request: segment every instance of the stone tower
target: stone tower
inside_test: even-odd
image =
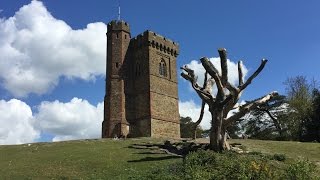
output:
[[[117,22],[113,21],[108,24],[107,37],[107,48],[106,87],[106,91],[104,101],[104,120],[102,126],[102,137],[109,137],[125,135],[128,123],[126,120],[125,105],[125,97],[124,88],[125,74],[123,66],[126,56],[128,48],[130,41],[130,30],[128,24],[122,21]]]
[[[123,21],[112,21],[108,24],[107,41],[107,64],[106,87],[104,118],[102,129],[102,137],[126,136],[128,132],[130,137],[161,137],[180,138],[180,121],[178,109],[177,75],[176,70],[176,60],[179,50],[178,44],[162,36],[150,31],[146,31],[136,37],[131,39],[129,25]]]

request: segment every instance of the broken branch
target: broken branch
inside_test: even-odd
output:
[[[265,103],[269,101],[273,98],[279,95],[278,94],[276,91],[274,91],[264,96],[253,101],[252,101],[240,106],[239,111],[232,116],[226,119],[225,123],[228,125],[234,122],[242,117],[250,111],[260,105]]]
[[[223,99],[224,93],[223,87],[219,74],[217,70],[214,66],[209,60],[208,58],[204,57],[200,59],[201,62],[206,71],[211,75],[214,80],[215,80],[218,91],[217,97],[221,97],[219,98]]]
[[[251,85],[252,80],[262,71],[264,67],[267,62],[267,61],[266,59],[262,59],[261,63],[259,67],[254,73],[255,74],[252,74],[244,84],[239,88],[240,90],[241,91],[246,88],[250,83]]]
[[[243,69],[242,71],[243,68],[242,61],[239,61],[238,64],[238,74],[239,78],[238,76],[239,80],[239,87],[243,85]]]
[[[222,48],[218,49],[218,50],[220,58],[221,69],[222,73],[221,79],[223,87],[224,85],[225,87],[228,81],[228,74],[227,59],[227,53],[225,48]]]

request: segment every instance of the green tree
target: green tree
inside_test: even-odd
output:
[[[284,140],[286,139],[304,141],[319,141],[320,133],[320,93],[316,86],[315,80],[309,81],[303,76],[295,76],[287,79],[284,83],[286,86],[286,92],[287,96],[279,96],[274,98],[266,103],[255,108],[244,118],[243,125],[246,134],[247,134],[254,138],[263,139],[280,139]],[[285,108],[284,105],[288,105]]]
[[[289,106],[286,100],[286,96],[279,95],[266,103],[257,107],[248,113],[246,117],[242,119],[241,123],[245,133],[246,134],[253,138],[262,139],[272,139],[283,140],[286,138],[286,134],[287,128],[286,129],[287,118],[289,111]]]
[[[320,142],[320,93],[318,89],[314,89],[312,95],[312,109],[311,116],[308,120],[310,121],[306,121],[304,127],[305,125],[305,131],[302,137],[302,141],[316,141]]]
[[[315,88],[314,83],[309,83],[305,76],[298,76],[292,77],[287,79],[284,84],[286,85],[287,97],[289,105],[292,110],[288,117],[288,122],[287,124],[288,132],[292,140],[303,140],[303,138],[307,132],[306,126],[308,122],[312,121],[313,102],[313,98],[312,93]]]
[[[196,134],[196,137],[202,137],[203,130],[202,129],[198,124],[195,131],[194,128],[194,126],[195,124],[190,117],[180,117],[180,130],[181,138],[194,138],[194,134]]]

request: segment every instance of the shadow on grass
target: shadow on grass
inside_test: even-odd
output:
[[[155,161],[158,161],[172,159],[180,158],[182,157],[174,156],[164,156],[160,157],[146,157],[138,160],[134,160],[126,161],[130,163],[139,162]]]
[[[140,152],[138,153],[133,153],[136,154],[145,154],[143,155],[152,154],[166,154],[162,152]]]
[[[157,149],[162,147],[164,145],[158,144],[132,144],[134,145],[130,145],[126,148],[141,149]]]
[[[160,144],[134,144],[129,146],[126,148],[135,149],[140,149],[149,150],[151,151],[139,152],[134,154],[154,155],[163,155],[165,156],[157,157],[145,157],[141,159],[137,160],[132,160],[126,161],[130,163],[139,162],[156,161],[158,161],[172,159],[181,158],[181,157],[174,155],[167,156],[164,152],[160,152],[160,149],[166,148],[164,145]]]

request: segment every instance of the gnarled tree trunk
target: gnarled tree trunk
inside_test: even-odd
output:
[[[244,82],[243,78],[242,65],[241,61],[238,62],[239,85],[237,87],[228,82],[227,54],[224,48],[218,50],[221,62],[221,75],[211,62],[210,62],[208,58],[204,57],[200,59],[202,66],[206,69],[204,83],[202,87],[198,85],[197,78],[194,73],[194,71],[186,66],[180,67],[185,71],[181,73],[182,77],[190,82],[193,88],[201,99],[203,103],[200,116],[195,125],[199,125],[203,117],[204,104],[208,104],[212,119],[210,133],[210,148],[218,152],[230,149],[227,139],[227,133],[226,129],[250,111],[258,106],[267,102],[279,94],[276,92],[272,92],[269,94],[258,99],[248,102],[244,105],[238,106],[237,103],[243,91],[262,70],[267,62],[267,60],[263,59],[258,69]],[[228,114],[231,110],[236,108],[240,108],[238,112],[229,117]],[[217,86],[217,92],[214,96],[211,91],[214,84]],[[209,74],[211,78],[206,77]]]

